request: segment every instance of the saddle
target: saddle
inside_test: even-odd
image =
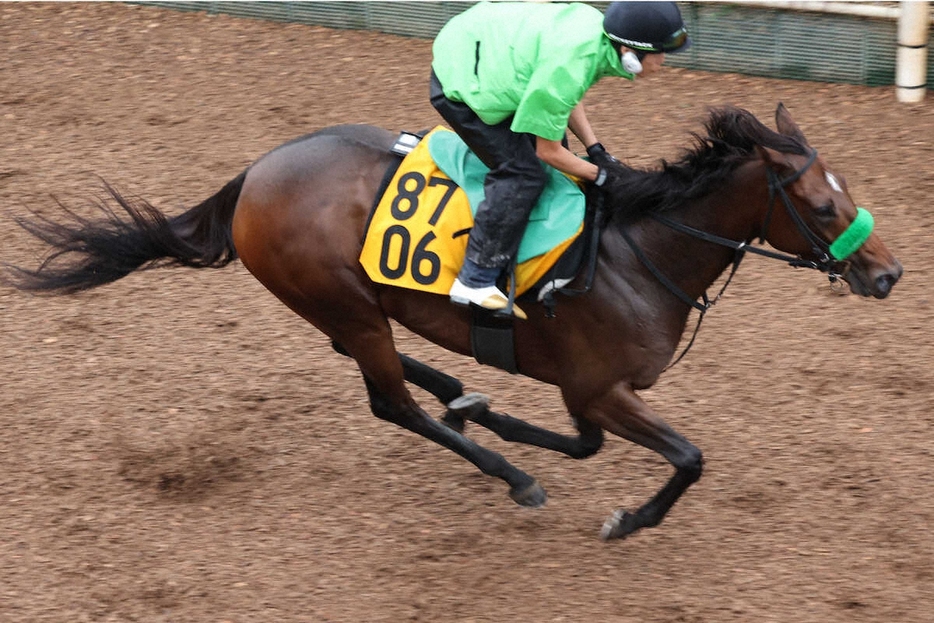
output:
[[[473,217],[483,197],[483,183],[488,170],[455,133],[440,126],[425,134],[400,133],[391,151],[400,158],[388,168],[370,214],[360,260],[369,277],[377,283],[447,295],[463,261]],[[518,300],[542,300],[549,316],[554,316],[555,293],[576,294],[589,290],[590,274],[583,290],[568,290],[565,286],[577,276],[585,260],[596,254],[595,201],[588,201],[578,182],[547,166],[548,182],[531,216],[513,268],[499,285],[507,293],[511,288]],[[471,337],[475,358],[480,362],[516,373],[512,330],[513,320],[485,310],[474,308]]]

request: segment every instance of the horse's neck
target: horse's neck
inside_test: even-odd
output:
[[[697,300],[709,289],[735,258],[734,250],[675,230],[648,217],[630,231],[635,241],[661,272],[691,298]],[[768,195],[766,179],[760,162],[754,161],[740,167],[722,188],[702,199],[666,214],[668,218],[701,231],[734,241],[749,241],[758,230]],[[659,287],[666,287],[655,279]],[[641,270],[649,270],[643,265]]]

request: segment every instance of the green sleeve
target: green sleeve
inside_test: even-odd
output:
[[[536,67],[523,93],[511,125],[513,131],[533,134],[549,140],[562,140],[566,131],[570,114],[581,100],[594,79],[592,65],[587,59],[576,58],[572,60],[565,57],[557,58],[552,56],[548,61]]]

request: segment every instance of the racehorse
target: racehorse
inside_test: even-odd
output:
[[[536,300],[522,301],[529,318],[514,323],[516,364],[521,374],[559,387],[578,434],[565,436],[489,410],[483,396],[465,393],[461,382],[395,350],[389,318],[450,351],[470,355],[471,310],[453,305],[447,297],[373,283],[358,262],[371,206],[394,157],[389,151],[396,134],[361,124],[326,128],[273,149],[201,204],[171,218],[143,201],[130,202],[108,186],[107,190],[129,218],[106,206],[99,220],[73,215],[64,222],[35,215],[18,223],[50,247],[50,256],[35,270],[10,266],[9,281],[22,290],[56,294],[73,293],[110,283],[136,270],[160,266],[221,267],[239,258],[250,272],[282,302],[329,337],[336,350],[353,358],[362,372],[373,414],[455,451],[488,475],[503,478],[515,503],[533,507],[543,505],[547,495],[535,479],[462,434],[465,419],[488,428],[506,440],[534,445],[580,459],[599,451],[606,431],[662,454],[676,472],[652,498],[634,512],[615,511],[602,528],[603,539],[622,538],[660,522],[683,492],[702,475],[702,452],[663,421],[636,393],[653,385],[674,356],[692,308],[707,309],[706,289],[749,251],[822,270],[863,297],[886,298],[903,269],[873,230],[868,213],[854,205],[844,181],[811,146],[784,106],[778,104],[775,133],[742,108],[711,109],[704,129],[676,161],[645,170],[619,168],[628,178],[627,190],[606,197],[590,291],[580,297],[561,297],[555,318]],[[412,398],[405,381],[426,389],[448,408],[441,422],[428,415]],[[766,240],[774,251],[754,244]]]

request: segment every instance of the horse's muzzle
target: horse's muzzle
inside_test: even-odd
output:
[[[874,266],[867,270],[857,265],[853,265],[843,277],[847,282],[854,293],[866,297],[873,297],[877,299],[884,299],[889,295],[892,289],[903,273],[903,266],[894,257],[888,266]]]
[[[899,280],[903,273],[903,267],[896,259],[895,265],[891,270],[877,276],[874,283],[875,288],[872,294],[877,298],[881,299],[887,297],[895,283]]]

